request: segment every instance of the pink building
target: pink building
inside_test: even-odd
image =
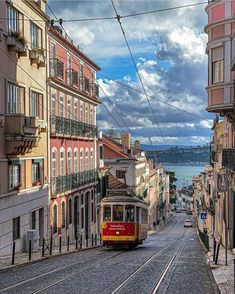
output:
[[[51,195],[50,216],[51,232],[54,238],[61,236],[64,243],[68,236],[71,241],[82,236],[84,240],[91,239],[92,234],[96,233],[96,188],[97,180],[96,143],[97,139],[96,116],[96,107],[100,103],[98,90],[99,90],[96,80],[96,73],[100,68],[79,50],[69,38],[63,34],[62,30],[58,27],[50,26],[48,33],[48,44],[49,48],[48,73],[49,73],[48,82],[50,118],[50,153]]]

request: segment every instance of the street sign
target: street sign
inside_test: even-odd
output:
[[[200,217],[202,220],[207,219],[207,213],[205,212],[201,212],[200,215]]]

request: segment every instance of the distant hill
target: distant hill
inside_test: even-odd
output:
[[[141,149],[145,150],[143,151],[147,151],[158,150],[156,151],[163,150],[168,150],[174,148],[193,148],[198,146],[181,145],[155,145],[141,144]]]
[[[187,164],[192,163],[192,164],[205,163],[209,163],[210,155],[210,153],[209,146],[194,146],[192,147],[188,146],[184,147],[180,146],[171,146],[170,148],[166,149],[161,149],[153,150],[153,148],[150,150],[146,150],[146,155],[148,159],[152,159],[156,162],[167,163]]]

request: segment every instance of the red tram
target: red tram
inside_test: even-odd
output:
[[[123,193],[116,194],[111,192],[108,197],[103,198],[101,202],[101,234],[102,240],[104,245],[110,245],[115,248],[124,247],[133,248],[140,244],[147,238],[148,220],[148,207],[146,203],[140,198],[136,196],[132,196],[127,194],[127,192]]]

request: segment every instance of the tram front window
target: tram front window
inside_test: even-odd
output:
[[[134,206],[132,205],[126,205],[125,208],[125,221],[128,222],[134,222]]]
[[[123,221],[123,205],[114,205],[113,208],[113,221]]]
[[[104,206],[103,211],[103,220],[106,221],[111,221],[111,206],[110,205],[108,206]]]

